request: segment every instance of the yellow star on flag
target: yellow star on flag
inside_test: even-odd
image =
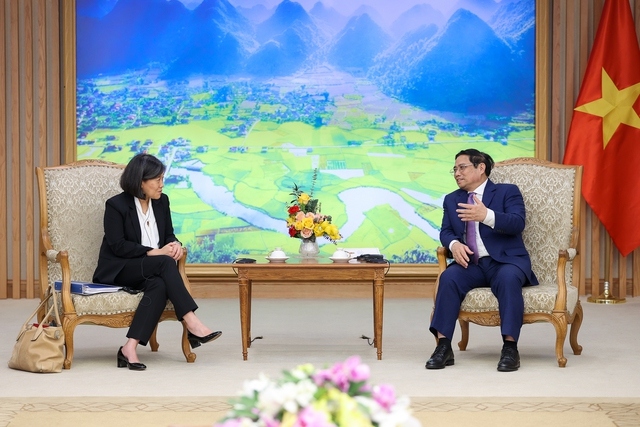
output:
[[[603,149],[606,147],[615,132],[621,124],[625,124],[640,129],[640,118],[633,108],[633,105],[640,94],[640,82],[621,90],[619,90],[604,68],[602,68],[601,84],[602,98],[586,103],[575,108],[575,110],[603,118]]]

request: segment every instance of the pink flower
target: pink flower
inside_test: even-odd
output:
[[[296,421],[292,427],[336,427],[329,420],[326,413],[314,410],[312,407],[307,407],[302,410],[298,413],[298,417]]]
[[[295,216],[296,221],[302,221],[305,217],[305,213],[301,211],[300,211],[296,213],[296,218]]]
[[[265,427],[280,427],[281,424],[280,421],[274,419],[270,417],[262,416],[261,415],[260,420],[265,423],[264,424]]]
[[[344,369],[346,372],[346,374],[350,381],[357,382],[368,381],[370,374],[370,369],[366,364],[361,364],[361,359],[357,356],[353,356],[344,361]]]
[[[336,363],[330,369],[318,371],[316,375],[313,378],[317,385],[321,385],[328,381],[332,382],[337,388],[344,392],[348,391],[352,382],[363,382],[369,379],[370,374],[370,370],[368,366],[360,363],[361,361],[358,356],[352,356],[343,363]]]
[[[301,231],[301,236],[306,239],[306,238],[310,238],[313,234],[313,229],[305,228],[304,227]]]
[[[388,384],[382,384],[373,387],[373,397],[376,402],[382,407],[388,411],[394,405],[396,400],[394,387]]]

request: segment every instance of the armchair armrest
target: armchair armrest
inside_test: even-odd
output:
[[[62,251],[58,251],[53,249],[48,249],[45,253],[45,255],[48,261],[53,262],[59,262],[58,259],[59,253]]]
[[[62,305],[60,308],[62,313],[67,314],[75,313],[75,308],[72,301],[71,294],[71,276],[68,251],[59,251],[51,248],[50,244],[43,242],[45,249],[40,256],[45,258],[47,262],[56,263],[60,265],[62,275],[61,280],[62,284],[60,292]],[[50,283],[46,268],[43,269],[41,264],[41,281],[40,285],[41,289],[41,299],[46,296],[48,287],[54,285]],[[41,321],[44,314],[44,310],[38,314],[38,321]]]
[[[436,251],[439,269],[441,273],[445,268],[446,270],[447,263],[446,259],[450,259],[453,258],[451,251],[449,249],[442,246],[438,246]]]
[[[61,278],[62,285],[60,293],[61,293],[62,305],[62,311],[64,315],[75,314],[76,311],[72,301],[71,292],[71,274],[69,262],[69,256],[67,251],[57,251],[56,258],[52,261],[60,264],[62,277]],[[51,252],[55,252],[52,249]]]
[[[437,294],[439,283],[439,278],[441,273],[446,269],[447,265],[447,258],[452,258],[452,255],[449,249],[442,246],[438,246],[436,252],[438,264],[439,273],[434,287],[434,292],[433,297],[434,301]]]
[[[567,295],[566,272],[567,263],[572,264],[578,253],[577,248],[569,248],[567,249],[560,249],[558,252],[557,272],[556,277],[558,290],[557,297],[554,308],[555,311],[565,311],[567,308]]]
[[[192,292],[191,288],[190,283],[186,274],[186,270],[187,248],[183,248],[183,256],[178,260],[177,264],[178,270],[189,293],[191,294]]]

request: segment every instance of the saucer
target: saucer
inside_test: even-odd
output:
[[[335,263],[347,263],[351,260],[350,256],[349,258],[342,258],[328,257]]]
[[[290,257],[283,257],[277,258],[269,257],[265,257],[269,262],[276,263],[284,263]]]

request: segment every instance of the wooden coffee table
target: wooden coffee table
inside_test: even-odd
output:
[[[371,280],[373,292],[373,308],[374,346],[377,350],[377,359],[382,360],[383,303],[384,297],[384,276],[389,264],[357,263],[333,263],[330,259],[321,257],[309,259],[293,257],[282,263],[261,262],[261,257],[253,257],[258,259],[258,263],[252,264],[240,264],[236,263],[232,265],[238,277],[243,360],[247,360],[248,354],[247,350],[251,344],[251,316],[252,284],[254,280],[264,282],[297,280],[301,277],[310,278],[317,278],[317,284],[321,286],[323,281],[340,282]]]

